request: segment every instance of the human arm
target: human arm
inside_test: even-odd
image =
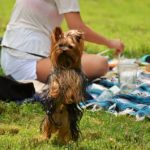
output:
[[[66,21],[69,28],[70,29],[75,29],[82,30],[84,32],[85,36],[85,40],[91,42],[95,43],[96,44],[101,44],[107,46],[108,48],[115,49],[116,51],[116,53],[122,53],[122,52],[124,48],[124,47],[123,43],[119,40],[111,40],[105,37],[100,34],[99,34],[94,31],[84,23],[81,17],[79,12],[69,12],[64,14],[65,18]]]

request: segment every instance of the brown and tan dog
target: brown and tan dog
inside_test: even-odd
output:
[[[65,33],[62,32],[61,28],[56,27],[51,36],[52,42],[51,53],[50,58],[53,68],[53,70],[49,77],[49,86],[47,94],[45,100],[45,107],[47,114],[42,124],[42,131],[45,138],[50,138],[53,133],[57,133],[59,142],[65,144],[71,141],[77,141],[80,135],[79,122],[82,116],[82,110],[78,107],[79,102],[84,101],[85,87],[86,78],[85,77],[81,70],[81,58],[84,47],[83,33],[76,30],[71,30]]]

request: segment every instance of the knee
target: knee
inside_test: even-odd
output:
[[[107,59],[101,56],[96,55],[92,54],[87,54],[89,55],[84,55],[83,60],[82,58],[82,63],[83,69],[88,78],[92,79],[100,77],[106,74],[108,70],[108,63]]]

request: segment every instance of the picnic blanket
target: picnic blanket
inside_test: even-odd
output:
[[[82,102],[78,105],[83,109],[88,109],[88,110],[93,112],[98,111],[102,109],[113,114],[117,116],[120,115],[130,115],[135,116],[137,121],[140,121],[145,119],[146,118],[150,119],[150,75],[143,75],[143,73],[140,73],[140,75],[138,79],[138,84],[137,88],[127,94],[122,94],[120,93],[108,98],[98,100],[97,97],[101,95],[103,91],[108,89],[114,86],[119,86],[117,78],[110,78],[112,79],[104,78],[98,78],[90,82],[86,89],[87,94],[85,102]],[[43,100],[41,94],[42,90],[40,89],[46,88],[44,84],[42,82],[42,86],[38,81],[34,81],[35,89],[36,92],[33,98],[29,99],[27,99],[23,102],[33,102],[37,101],[43,104]],[[40,88],[38,87],[41,86]]]
[[[117,115],[115,116],[121,115],[125,115],[127,114],[135,116],[137,121],[143,120],[145,118],[149,118],[150,120],[150,83],[149,85],[147,81],[150,81],[150,76],[149,76],[146,81],[145,77],[143,80],[146,82],[140,81],[142,78],[140,75],[139,86],[138,85],[137,88],[127,94],[117,94],[111,97],[104,99],[97,99],[98,95],[99,97],[103,91],[110,88],[114,86],[118,86],[118,82],[116,80],[102,79],[101,78],[94,81],[87,87],[87,91],[89,95],[89,98],[84,102],[80,103],[80,105],[82,108],[90,110],[94,112],[95,111],[97,111],[103,109],[111,113]]]
[[[115,78],[107,79],[109,78],[99,78],[90,82],[86,89],[87,95],[85,102],[80,102],[79,106],[84,109],[87,109],[94,112],[102,109],[106,110],[106,111],[116,115],[123,115],[127,114],[135,116],[138,121],[142,120],[145,118],[149,118],[150,120],[150,76],[149,74],[143,75],[145,74],[141,73],[139,78],[138,79],[138,85],[136,89],[135,89],[131,92],[127,94],[121,94],[121,93],[113,95],[113,96],[108,98],[98,99],[96,98],[99,96],[103,93],[103,91],[110,88],[114,86],[118,86],[118,80]],[[26,83],[32,82],[33,83],[35,88],[35,92],[31,97],[24,99],[20,99],[12,100],[20,104],[27,102],[31,103],[34,102],[38,102],[43,103],[43,99],[42,94],[43,92],[48,86],[40,82],[35,80],[34,81],[30,80],[32,81],[23,81]],[[18,82],[19,86],[21,85]],[[24,87],[25,86],[21,87],[24,88]]]

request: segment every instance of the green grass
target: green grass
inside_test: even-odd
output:
[[[15,1],[16,0],[0,0],[0,36],[2,36],[5,30],[7,24],[9,20],[13,6],[13,5]]]
[[[14,103],[4,103],[0,101],[0,150],[14,150],[31,149],[48,150],[46,149],[55,150],[61,149],[68,150],[150,150],[150,125],[149,120],[145,120],[141,122],[136,122],[134,117],[128,116],[122,116],[116,117],[113,115],[103,111],[95,112],[85,111],[84,115],[81,121],[80,126],[82,133],[82,137],[77,144],[71,143],[65,146],[59,145],[55,143],[55,140],[41,141],[38,140],[40,136],[40,129],[39,131],[40,124],[44,116],[44,112],[39,104],[28,104],[18,105]],[[144,0],[143,1],[137,0],[80,0],[81,8],[81,14],[84,21],[96,31],[108,37],[113,38],[121,38],[124,42],[126,47],[124,55],[128,57],[140,57],[146,54],[150,54],[150,21],[149,17],[150,11],[150,0]],[[0,0],[0,36],[3,36],[6,25],[9,20],[14,0]],[[106,47],[89,43],[86,43],[86,47],[88,52],[95,53],[99,52],[107,48]],[[66,25],[64,22],[63,27],[66,31]]]
[[[82,132],[82,136],[78,143],[71,143],[67,145],[58,145],[54,138],[53,140],[43,141],[39,140],[40,138],[40,125],[45,114],[44,113],[41,107],[38,103],[32,104],[28,104],[18,105],[14,103],[6,103],[0,102],[0,150],[5,150],[9,149],[14,150],[31,149],[48,150],[46,149],[55,150],[59,149],[76,150],[136,150],[150,150],[150,141],[149,143],[150,135],[150,125],[148,120],[141,122],[136,122],[134,117],[126,116],[120,116],[116,117],[113,115],[103,111],[95,112],[85,111],[83,117],[81,121],[80,126]]]
[[[141,0],[143,1],[137,0],[80,0],[81,8],[81,15],[86,24],[90,26],[96,31],[107,37],[112,38],[120,38],[125,44],[125,50],[124,55],[127,57],[134,57],[138,58],[144,55],[145,54],[150,54],[150,21],[149,17],[150,11],[149,6],[150,8],[150,1],[148,0]],[[0,35],[2,36],[6,27],[7,22],[8,22],[14,1],[15,0],[0,0],[1,3],[0,8]],[[105,49],[106,49],[106,47],[89,43],[88,42],[86,47],[88,52],[95,53],[99,52]],[[63,26],[65,30],[66,28],[66,24],[64,22]]]

